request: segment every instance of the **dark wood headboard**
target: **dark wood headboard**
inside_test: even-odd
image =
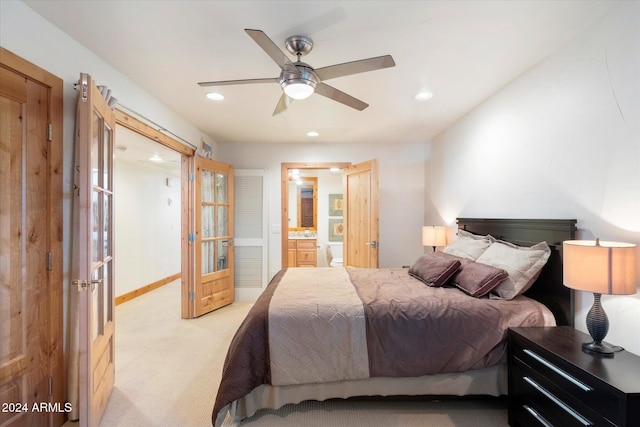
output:
[[[537,280],[525,294],[526,296],[541,302],[553,312],[557,324],[574,326],[574,290],[563,286],[562,253],[562,241],[575,239],[577,219],[491,219],[457,218],[458,228],[475,234],[484,235],[489,234],[498,239],[507,241],[522,246],[530,246],[545,240],[552,250],[551,255]]]

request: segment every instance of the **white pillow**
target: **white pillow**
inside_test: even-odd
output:
[[[475,261],[506,270],[509,276],[492,291],[492,295],[496,296],[505,300],[509,300],[525,292],[535,281],[549,258],[551,250],[546,242],[542,242],[530,247],[522,247],[502,242],[495,242]]]
[[[491,245],[494,240],[490,235],[484,236],[476,235],[461,229],[459,229],[457,238],[443,250],[443,252],[460,257],[470,259],[475,261]]]

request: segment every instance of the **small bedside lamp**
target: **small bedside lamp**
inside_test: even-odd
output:
[[[610,347],[602,342],[608,332],[609,324],[607,316],[601,304],[601,294],[632,294],[636,293],[637,280],[636,275],[636,245],[632,244],[615,242],[601,242],[597,238],[595,241],[577,240],[563,242],[563,282],[565,286],[578,290],[594,292],[594,303],[587,316],[586,320],[587,328],[594,342],[582,344],[583,349],[589,352],[604,355],[610,355],[623,349],[619,347]]]
[[[442,226],[422,226],[422,244],[425,246],[432,246],[434,253],[437,246],[446,246],[446,228]]]

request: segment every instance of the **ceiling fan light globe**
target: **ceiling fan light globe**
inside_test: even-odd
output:
[[[286,95],[295,100],[302,100],[307,98],[311,96],[316,88],[307,81],[295,81],[293,82],[287,82],[283,85],[283,89]]]

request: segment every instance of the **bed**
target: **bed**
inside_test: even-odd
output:
[[[409,268],[362,269],[346,268],[289,268],[276,274],[244,320],[230,344],[212,416],[213,426],[232,425],[264,408],[276,409],[286,404],[357,396],[478,395],[506,395],[506,334],[509,327],[568,325],[573,323],[573,292],[562,285],[561,241],[575,238],[576,220],[539,220],[458,218],[458,239],[441,252],[423,255]],[[512,262],[520,263],[513,269]]]

